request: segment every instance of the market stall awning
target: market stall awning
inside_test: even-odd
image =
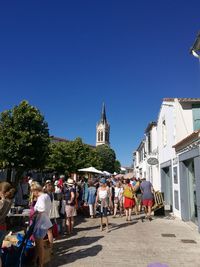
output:
[[[103,176],[103,172],[100,172],[102,171],[95,169],[97,168],[92,167],[88,167],[88,168],[79,169],[78,171],[80,172],[91,173],[102,174]]]
[[[103,174],[106,176],[111,176],[111,173],[107,172],[108,171],[103,171]]]

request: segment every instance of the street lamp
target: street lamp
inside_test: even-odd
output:
[[[193,45],[190,49],[190,53],[195,57],[200,59],[200,32],[199,32],[195,41]]]

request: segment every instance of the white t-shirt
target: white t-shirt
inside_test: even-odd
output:
[[[120,200],[121,196],[122,198],[123,188],[121,188],[115,187],[115,197],[118,197]]]
[[[48,194],[44,193],[42,194],[38,197],[38,198],[36,203],[34,207],[34,210],[40,212],[45,212],[48,216],[50,213],[50,212],[52,205],[51,200]]]

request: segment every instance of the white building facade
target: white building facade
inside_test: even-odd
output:
[[[149,133],[147,128],[145,132],[145,153],[145,159],[142,163],[136,160],[135,169],[144,168],[146,173],[146,178],[150,180],[153,183],[154,187],[164,193],[165,205],[165,209],[172,211],[174,215],[179,217],[186,221],[191,221],[198,224],[200,233],[200,130],[200,98],[167,98],[163,100],[158,118],[157,125],[149,128],[152,135],[156,140],[154,145],[152,145],[152,153],[150,153],[148,138]],[[158,158],[157,173],[156,172],[155,166],[148,166],[148,157]],[[135,151],[135,159],[139,153],[141,146]]]
[[[156,190],[159,190],[159,179],[158,175],[159,175],[158,155],[157,134],[157,123],[155,122],[150,122],[145,131],[145,136],[143,140],[140,144],[138,148],[134,153],[135,157],[134,164],[134,171],[136,175],[137,178],[145,178],[151,182]],[[153,162],[152,160],[154,160],[154,164]]]

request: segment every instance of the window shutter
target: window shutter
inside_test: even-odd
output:
[[[200,105],[194,105],[192,106],[193,112],[193,119],[194,131],[199,130],[200,130]]]

